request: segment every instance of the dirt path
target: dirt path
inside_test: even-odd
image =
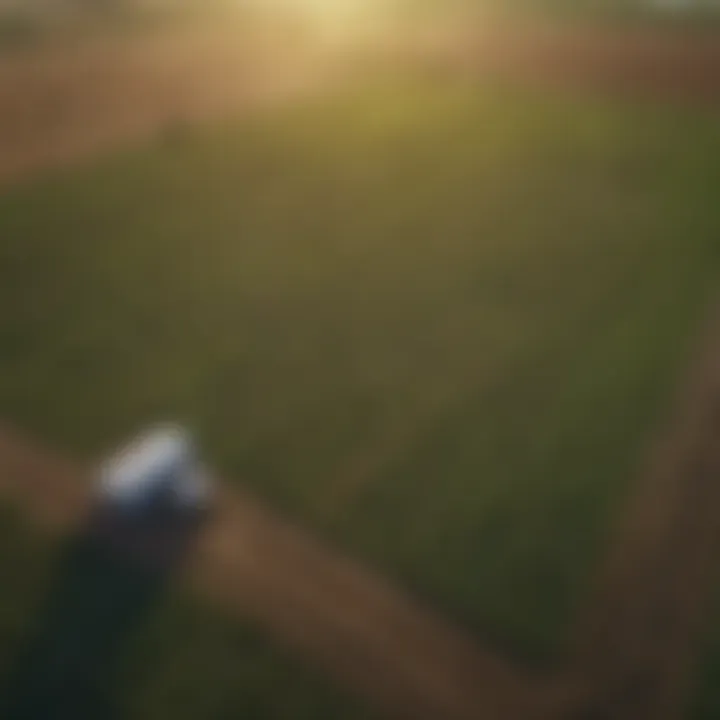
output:
[[[276,42],[250,42],[235,28],[223,29],[215,26],[199,30],[177,29],[133,37],[107,37],[74,45],[62,44],[0,57],[0,188],[43,169],[68,164],[112,149],[148,140],[170,129],[220,118],[232,113],[260,107],[322,87],[339,66],[320,62],[316,54],[298,48],[279,50]]]
[[[582,612],[571,646],[571,670],[590,682],[584,709],[575,717],[620,720],[665,719],[681,717],[686,708],[700,636],[707,622],[720,547],[720,306],[711,324],[704,352],[679,393],[671,425],[661,438],[615,534],[613,544],[587,608]]]
[[[412,720],[462,720],[523,718],[545,691],[529,677],[474,644],[466,635],[380,577],[316,541],[311,535],[272,514],[265,506],[245,493],[224,491],[218,501],[218,513],[200,534],[188,572],[188,579],[200,594],[245,620],[255,620],[278,642],[315,661],[342,685],[368,698],[390,717]],[[82,525],[89,509],[89,471],[36,447],[6,427],[0,433],[0,491],[13,498],[29,518],[63,535]]]
[[[531,680],[496,657],[474,645],[468,635],[419,605],[399,590],[346,557],[332,553],[301,530],[278,519],[249,496],[233,495],[222,500],[222,514],[203,540],[197,560],[198,576],[204,578],[203,588],[217,601],[257,618],[284,642],[289,642],[321,663],[323,667],[345,685],[350,685],[394,716],[416,720],[444,718],[512,718],[525,715],[525,705],[534,702]]]

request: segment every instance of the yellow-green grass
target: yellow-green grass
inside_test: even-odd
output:
[[[397,77],[373,81],[313,103],[208,131],[186,132],[157,145],[9,190],[0,199],[0,406],[5,417],[74,453],[99,453],[150,419],[178,418],[195,428],[211,461],[289,514],[393,576],[483,637],[531,658],[551,659],[604,543],[609,519],[630,486],[640,454],[660,419],[717,274],[720,212],[715,205],[720,131],[715,119],[687,110],[515,93],[459,82]]]

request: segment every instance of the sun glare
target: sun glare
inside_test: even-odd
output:
[[[316,32],[329,39],[352,39],[374,32],[380,31],[389,20],[391,0],[266,0],[267,5],[275,11],[291,15]]]

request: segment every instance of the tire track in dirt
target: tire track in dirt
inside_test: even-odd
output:
[[[277,642],[314,661],[340,684],[371,702],[390,717],[411,720],[464,720],[525,718],[543,689],[528,675],[474,644],[467,634],[420,605],[396,587],[346,557],[325,547],[308,533],[275,515],[247,493],[231,491],[222,483],[216,513],[201,532],[186,574],[197,593],[245,621],[255,620]],[[40,449],[7,427],[0,429],[0,489],[33,521],[63,536],[84,525],[90,509],[91,471]]]
[[[612,538],[612,547],[596,581],[588,606],[582,611],[570,646],[570,673],[587,687],[585,700],[566,716],[576,718],[626,720],[660,720],[682,717],[690,694],[701,633],[708,620],[720,544],[720,306],[710,325],[705,349],[678,395],[671,423],[651,454],[644,473]]]

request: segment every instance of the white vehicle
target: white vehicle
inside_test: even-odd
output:
[[[205,470],[198,461],[190,434],[176,425],[162,425],[152,428],[138,437],[105,463],[100,472],[99,492],[102,503],[131,514],[141,514],[159,506],[189,511],[203,511],[209,506],[210,494],[209,479]]]

